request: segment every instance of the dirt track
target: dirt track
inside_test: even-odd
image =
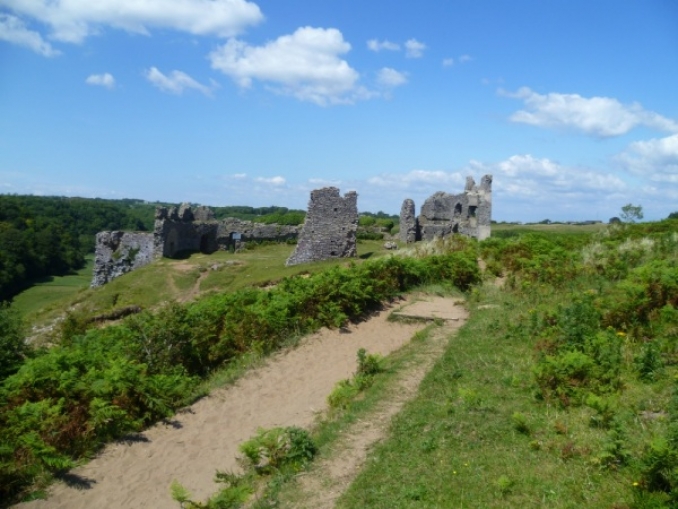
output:
[[[372,353],[386,355],[406,343],[424,324],[408,324],[387,322],[388,309],[347,331],[324,330],[303,340],[297,348],[275,356],[263,367],[252,371],[231,387],[214,392],[174,418],[171,424],[159,424],[142,434],[137,441],[109,445],[100,456],[69,474],[70,484],[58,483],[53,486],[48,499],[21,504],[20,509],[90,509],[94,508],[121,509],[162,509],[179,506],[170,498],[169,485],[176,479],[189,489],[196,499],[205,499],[216,490],[213,477],[216,470],[237,470],[237,447],[243,441],[251,437],[259,427],[287,426],[292,425],[308,427],[313,423],[314,416],[325,407],[326,398],[337,381],[351,376],[356,366],[356,352],[361,347]]]

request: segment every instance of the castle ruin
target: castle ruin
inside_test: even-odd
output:
[[[237,250],[249,241],[284,241],[297,238],[301,227],[295,226],[263,224],[231,218],[217,221],[212,210],[207,207],[198,207],[194,209],[188,204],[183,204],[179,207],[160,207],[156,208],[153,232],[129,232],[115,231],[97,233],[95,243],[95,262],[91,287],[97,287],[103,285],[117,277],[148,264],[157,259],[164,257],[172,258],[184,252],[201,252],[207,254],[220,250]]]
[[[408,243],[420,240],[428,241],[438,237],[443,237],[456,233],[462,234],[482,240],[488,238],[491,233],[491,211],[492,175],[486,175],[481,178],[481,183],[477,185],[472,177],[467,177],[464,193],[454,195],[443,192],[437,192],[427,199],[422,206],[420,215],[416,218],[414,202],[410,199],[406,199],[403,203],[400,216],[400,240]]]
[[[157,207],[153,233],[101,232],[96,236],[94,272],[91,287],[100,286],[119,276],[148,264],[161,257],[173,258],[183,252],[200,252],[208,254],[220,250],[238,250],[245,242],[266,240],[279,242],[297,239],[296,248],[286,262],[287,266],[328,259],[357,256],[356,239],[358,224],[357,193],[353,191],[341,196],[338,188],[328,187],[312,191],[304,224],[300,227],[257,223],[231,218],[217,221],[212,210],[203,206],[194,208],[185,203],[178,207]],[[459,233],[482,240],[490,236],[491,224],[491,197],[492,175],[484,175],[479,185],[469,176],[463,193],[454,195],[438,191],[424,202],[419,216],[415,216],[415,204],[410,198],[403,202],[400,215],[400,241],[408,243]]]
[[[312,191],[305,221],[298,239],[297,245],[293,253],[286,262],[287,266],[332,258],[353,257],[357,256],[356,247],[356,234],[358,222],[357,199],[357,192],[348,192],[341,198],[339,189],[331,187]]]

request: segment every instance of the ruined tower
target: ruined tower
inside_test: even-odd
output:
[[[293,265],[332,258],[352,257],[356,256],[356,234],[358,221],[357,200],[357,192],[348,192],[341,198],[339,189],[331,187],[312,191],[308,206],[308,210],[304,224],[300,233],[295,251],[287,260],[286,265]]]

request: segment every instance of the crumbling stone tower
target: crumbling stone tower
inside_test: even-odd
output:
[[[308,210],[304,224],[300,233],[295,251],[287,260],[286,265],[293,265],[332,258],[353,257],[357,256],[356,247],[356,234],[358,221],[357,200],[357,192],[348,192],[341,198],[339,189],[332,187],[312,191],[308,206]]]
[[[489,237],[491,233],[491,211],[492,175],[485,175],[478,186],[472,177],[467,177],[464,193],[454,195],[443,192],[437,192],[427,199],[422,206],[420,216],[413,222],[414,210],[414,204],[411,199],[404,200],[401,211],[400,222],[401,240],[405,242],[412,242],[413,232],[415,240],[422,240],[429,241],[436,237],[443,237],[456,233],[462,234],[482,240]]]
[[[416,241],[418,236],[418,227],[415,209],[415,202],[411,199],[405,199],[402,205],[400,215],[400,226],[399,237],[402,242],[411,243]]]

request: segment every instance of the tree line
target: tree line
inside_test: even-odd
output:
[[[7,195],[0,195],[0,300],[7,300],[37,279],[49,276],[66,274],[83,266],[85,254],[94,250],[94,237],[97,232],[107,230],[128,230],[147,231],[152,229],[155,205],[138,200],[113,200],[78,198]]]

